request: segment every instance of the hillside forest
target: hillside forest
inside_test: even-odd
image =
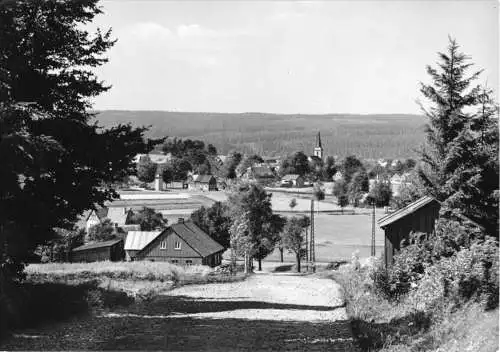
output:
[[[212,143],[222,155],[235,151],[246,154],[255,154],[267,156],[275,156],[286,155],[298,150],[313,151],[317,131],[321,132],[325,155],[343,157],[353,154],[365,159],[376,158],[401,158],[414,157],[418,155],[416,151],[425,140],[424,125],[426,121],[424,116],[399,114],[373,115],[355,115],[339,114],[317,115],[294,115],[259,113],[209,113],[187,112],[105,110],[97,114],[98,123],[106,127],[122,123],[130,123],[134,126],[151,126],[146,135],[156,138],[167,136],[177,136],[183,138],[200,139]]]

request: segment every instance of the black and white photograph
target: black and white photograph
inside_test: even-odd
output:
[[[219,351],[460,352],[499,352],[499,181],[500,1],[491,0],[0,0],[0,351]]]

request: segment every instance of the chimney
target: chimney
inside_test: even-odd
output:
[[[184,218],[178,218],[178,223],[184,223]]]

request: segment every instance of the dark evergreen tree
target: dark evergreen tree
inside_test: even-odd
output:
[[[423,108],[429,122],[426,129],[427,143],[421,153],[423,166],[418,172],[428,192],[443,202],[442,216],[458,220],[463,219],[462,214],[482,226],[485,232],[498,238],[498,197],[499,181],[498,146],[498,108],[491,91],[483,88],[475,83],[482,71],[477,71],[467,74],[473,65],[465,54],[461,53],[455,40],[451,39],[447,53],[439,53],[440,61],[437,69],[427,66],[427,71],[432,80],[431,84],[422,84],[421,92],[430,102],[430,108]]]

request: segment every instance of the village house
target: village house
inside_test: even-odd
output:
[[[190,176],[189,176],[187,181],[188,187],[189,190],[206,191],[216,191],[217,189],[217,182],[216,178],[212,175],[192,175]]]
[[[114,226],[121,229],[125,232],[130,229],[135,229],[138,225],[129,224],[130,218],[133,214],[132,210],[122,207],[97,207],[97,210],[88,210],[83,213],[79,218],[75,225],[77,229],[83,229],[88,235],[90,228],[101,223],[106,219],[109,219]]]
[[[158,152],[152,152],[148,154],[138,154],[134,157],[133,162],[137,164],[138,163],[143,159],[145,158],[154,163],[158,165],[162,165],[167,163],[171,160],[172,156],[171,153],[165,154]]]
[[[385,243],[384,258],[386,266],[390,266],[393,262],[393,258],[400,250],[402,241],[408,240],[411,232],[420,232],[429,234],[433,232],[435,223],[439,215],[440,203],[431,196],[425,196],[403,208],[383,217],[378,220],[378,225],[385,231]]]
[[[298,188],[300,187],[304,187],[304,183],[305,181],[303,177],[297,174],[290,174],[283,176],[280,183],[282,187],[294,187]]]
[[[122,207],[109,207],[106,216],[111,222],[115,227],[120,227],[124,225],[129,224],[130,219],[133,214],[133,210]]]
[[[332,177],[332,180],[335,182],[342,180],[343,180],[344,177],[342,172],[341,171],[337,171]]]
[[[224,248],[203,231],[191,221],[185,221],[179,218],[179,222],[160,232],[141,233],[131,232],[127,235],[125,246],[128,260],[143,260],[169,262],[173,264],[184,265],[207,265],[212,267],[220,265]]]
[[[279,158],[275,157],[262,157],[263,161],[262,165],[263,164],[269,166],[272,168],[275,168],[279,166],[280,160]]]
[[[75,225],[77,229],[81,229],[85,230],[85,233],[88,233],[91,227],[101,223],[104,218],[106,217],[108,208],[104,207],[99,207],[95,210],[93,209],[85,211],[83,213],[78,219]]]
[[[390,178],[390,184],[393,197],[394,196],[400,196],[401,189],[406,185],[412,184],[408,181],[410,176],[410,173],[404,173],[403,175],[395,174]]]
[[[123,260],[125,256],[124,251],[124,244],[123,239],[119,238],[112,240],[101,242],[88,243],[73,249],[71,252],[71,262],[85,262],[108,261],[119,261]]]
[[[253,166],[249,167],[245,173],[242,178],[246,180],[255,182],[261,184],[266,184],[275,181],[275,175],[271,167],[267,165],[262,165],[260,166]]]

